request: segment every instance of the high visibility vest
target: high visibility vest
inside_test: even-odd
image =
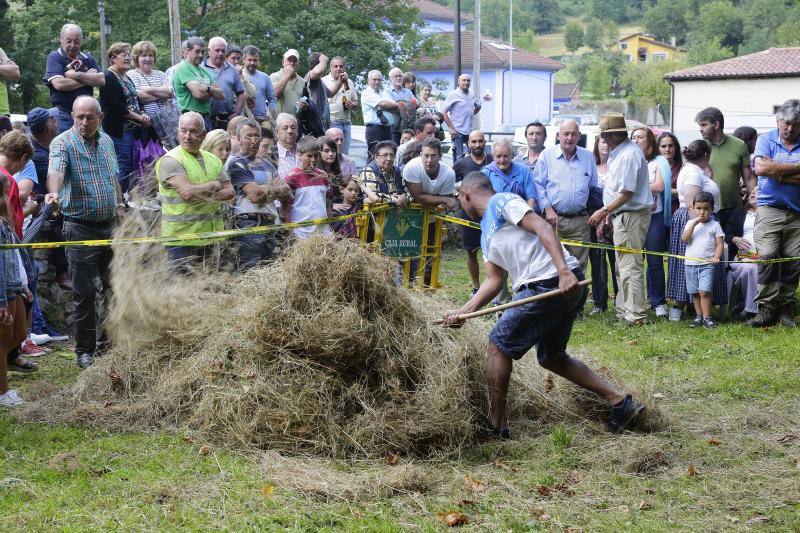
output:
[[[222,217],[221,202],[212,200],[194,201],[185,201],[172,187],[167,187],[159,172],[163,156],[156,164],[156,172],[159,184],[159,195],[161,199],[161,215],[162,237],[169,237],[186,234],[211,232],[224,230],[224,222]],[[169,156],[175,159],[184,167],[188,181],[193,184],[203,184],[218,179],[222,166],[220,159],[209,152],[201,150],[205,171],[191,153],[178,146],[169,151],[164,157]],[[221,239],[203,239],[201,240],[186,240],[173,244],[177,246],[200,246],[223,240]]]

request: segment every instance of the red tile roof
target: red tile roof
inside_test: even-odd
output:
[[[742,56],[697,66],[666,74],[664,78],[671,81],[688,80],[700,80],[742,78],[787,77],[800,76],[800,47],[792,47],[790,48],[774,48]]]
[[[433,20],[451,22],[455,22],[455,17],[454,10],[451,8],[429,0],[417,0],[415,3],[420,13],[421,17]],[[463,12],[461,14],[461,22],[462,24],[473,21],[473,17]]]
[[[509,62],[509,45],[501,40],[483,35],[481,35],[481,65],[483,69],[492,68],[508,68]],[[518,69],[525,69],[551,71],[557,71],[565,68],[564,64],[554,60],[514,46],[513,55],[513,68]],[[439,58],[424,56],[415,59],[410,62],[410,69],[426,71],[435,70],[453,70],[455,65],[454,53],[452,51]],[[461,65],[463,70],[471,70],[474,56],[474,34],[470,32],[461,32]],[[439,33],[445,41],[453,43],[453,32]]]

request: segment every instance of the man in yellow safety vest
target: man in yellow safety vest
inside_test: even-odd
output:
[[[211,255],[214,239],[193,239],[189,235],[223,230],[222,203],[232,199],[236,195],[220,160],[214,155],[199,148],[206,134],[203,116],[195,112],[187,112],[181,116],[178,127],[179,146],[169,151],[157,162],[156,167],[162,210],[162,237],[187,235],[185,239],[166,245],[170,261],[180,268],[184,268],[189,264],[201,263]]]

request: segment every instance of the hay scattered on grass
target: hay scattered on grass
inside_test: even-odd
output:
[[[269,449],[337,458],[382,457],[391,453],[426,456],[452,451],[473,443],[487,409],[484,369],[489,321],[474,320],[457,330],[431,325],[451,304],[439,296],[415,293],[394,286],[395,262],[371,253],[356,241],[336,241],[320,237],[297,243],[283,259],[238,277],[214,271],[179,276],[170,271],[161,245],[116,245],[112,271],[114,292],[108,325],[115,344],[112,350],[80,375],[76,385],[32,404],[24,412],[25,417],[54,422],[76,422],[125,430],[176,429],[217,444],[240,449]],[[600,400],[557,379],[555,389],[546,391],[545,375],[532,357],[515,366],[512,415],[553,420],[605,420],[609,411]],[[123,237],[153,234],[152,222],[132,215],[116,233]]]

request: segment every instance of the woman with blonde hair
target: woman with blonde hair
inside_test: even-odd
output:
[[[139,93],[146,92],[150,95],[146,98],[140,98],[144,104],[144,110],[153,120],[152,126],[165,149],[168,150],[178,145],[177,132],[177,125],[179,114],[177,107],[172,104],[174,93],[165,73],[154,68],[157,57],[157,48],[151,41],[140,41],[133,45],[131,52],[131,63],[134,68],[128,72],[128,76],[133,83]]]
[[[215,129],[208,133],[202,143],[200,148],[215,155],[225,164],[231,152],[231,139],[227,131],[222,129]]]

